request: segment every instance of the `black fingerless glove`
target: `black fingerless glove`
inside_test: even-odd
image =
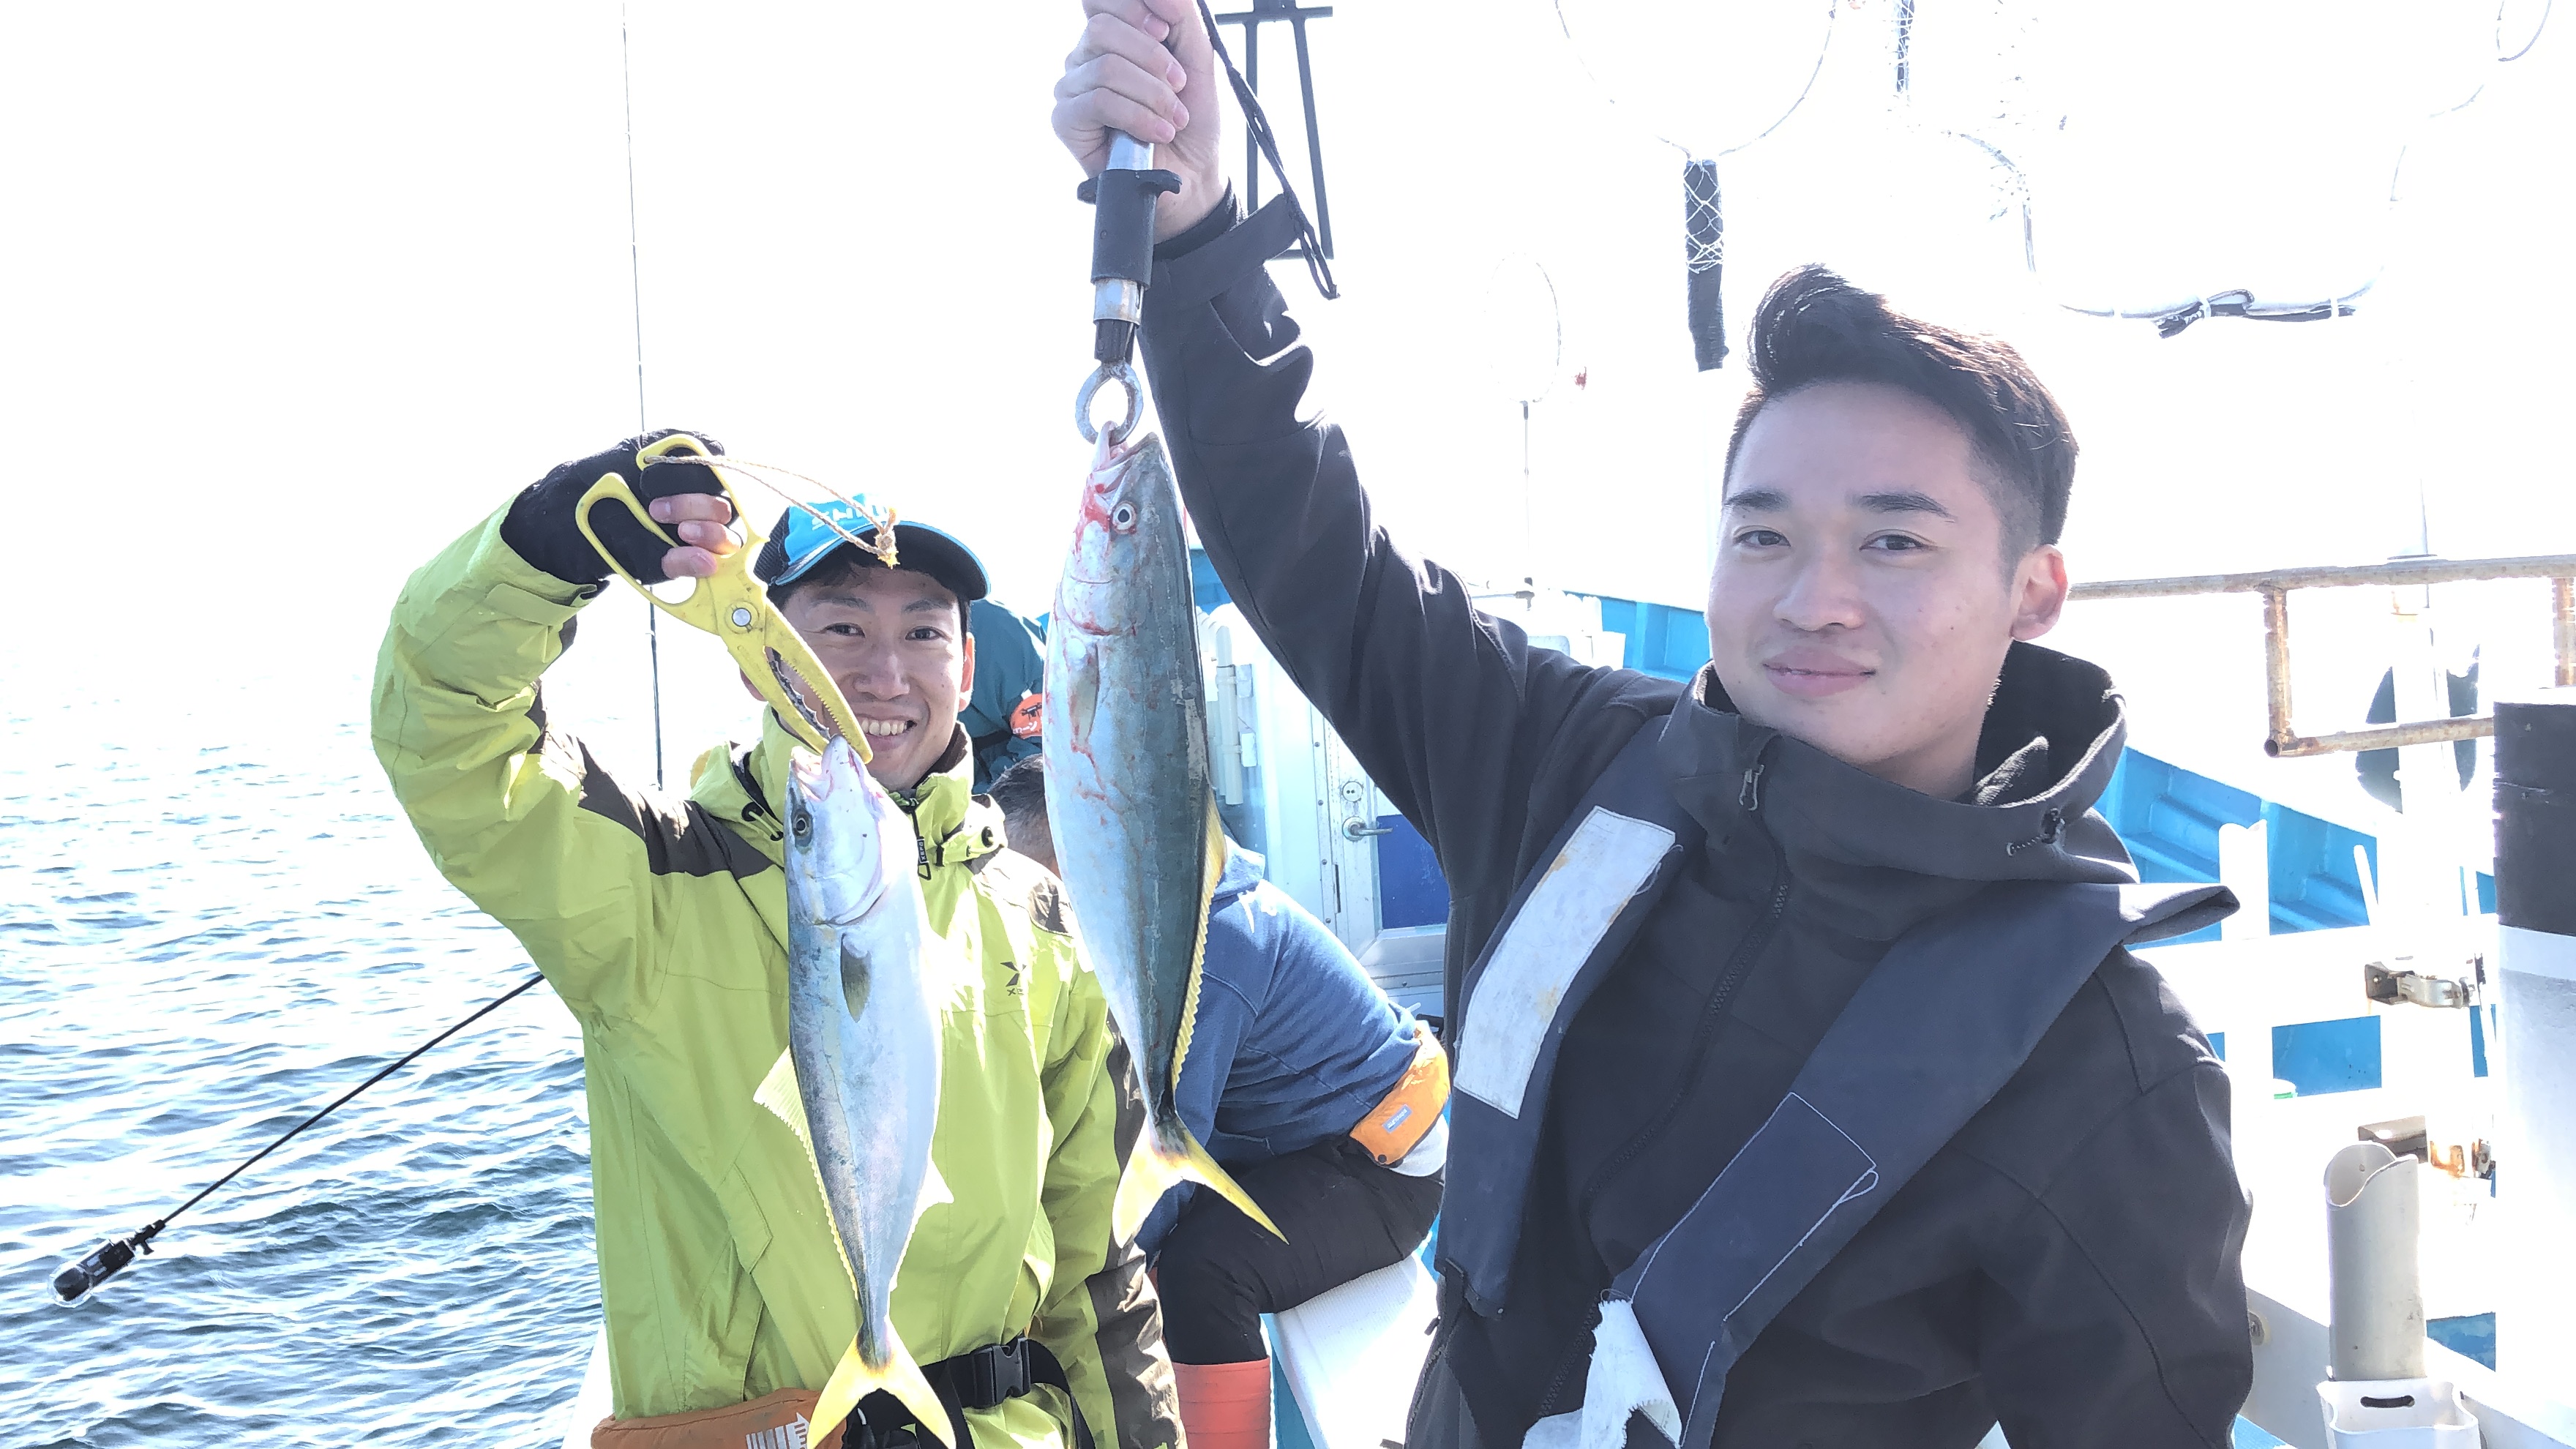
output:
[[[501,540],[529,564],[568,583],[594,585],[604,582],[611,570],[574,521],[580,498],[606,473],[619,473],[642,503],[683,493],[719,494],[724,490],[712,470],[702,465],[663,460],[639,470],[636,461],[637,450],[684,429],[662,429],[623,441],[609,450],[559,465],[517,497],[500,525]],[[665,582],[663,558],[672,545],[651,533],[622,503],[605,499],[591,508],[590,526],[627,572],[647,584]],[[691,434],[719,456],[724,448],[705,434]]]

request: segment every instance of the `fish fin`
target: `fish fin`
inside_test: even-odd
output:
[[[1077,634],[1069,640],[1065,661],[1070,678],[1065,684],[1067,705],[1064,715],[1069,737],[1064,743],[1067,749],[1080,750],[1086,746],[1092,731],[1100,691],[1099,662],[1094,653]],[[1058,687],[1054,681],[1047,681],[1049,692],[1053,693]]]
[[[808,1163],[813,1167],[818,1195],[828,1204],[829,1196],[813,1146],[810,1123],[803,1105],[799,1084],[790,1053],[784,1051],[755,1091],[753,1100],[780,1118],[803,1145]],[[841,1244],[837,1226],[833,1223],[827,1207],[824,1217],[837,1248]],[[846,1250],[842,1254],[845,1271],[849,1270]],[[857,1278],[853,1272],[851,1278],[854,1290]]]
[[[905,1346],[896,1338],[889,1361],[877,1370],[868,1367],[854,1339],[825,1384],[810,1421],[819,1432],[844,1421],[861,1400],[880,1389],[892,1395],[934,1435],[940,1444],[956,1449],[948,1412]]]
[[[1149,1134],[1140,1138],[1113,1202],[1112,1232],[1119,1242],[1131,1241],[1166,1193],[1183,1182],[1195,1182],[1215,1193],[1285,1243],[1285,1236],[1266,1213],[1183,1127],[1180,1132],[1183,1150],[1175,1154],[1156,1147]]]
[[[1196,915],[1197,926],[1180,1025],[1175,1044],[1170,1086],[1177,1095],[1193,1037],[1202,991],[1206,946],[1210,928],[1210,908],[1226,864],[1227,845],[1213,792],[1206,795],[1206,820],[1203,828],[1202,879]]]
[[[1176,1153],[1160,1148],[1150,1132],[1139,1140],[1113,1205],[1113,1232],[1120,1241],[1130,1240],[1167,1191],[1182,1182],[1195,1182],[1209,1188],[1283,1242],[1286,1236],[1182,1124],[1175,1123],[1183,1150]],[[1192,1040],[1203,980],[1210,905],[1227,862],[1227,846],[1213,792],[1206,797],[1206,815],[1197,929],[1180,1027],[1174,1050],[1171,1085],[1176,1094]]]
[[[810,1154],[812,1150],[811,1132],[790,1053],[784,1051],[754,1092],[754,1102],[774,1113],[788,1126]]]

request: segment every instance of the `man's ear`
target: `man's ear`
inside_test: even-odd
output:
[[[961,606],[960,611],[963,654],[960,674],[959,693],[961,697],[971,696],[974,687],[975,669],[975,638],[971,630],[964,627],[965,607]]]
[[[2026,555],[2015,575],[2015,613],[2011,636],[2018,641],[2034,640],[2050,632],[2058,623],[2071,587],[2064,555],[2055,544],[2041,544]]]

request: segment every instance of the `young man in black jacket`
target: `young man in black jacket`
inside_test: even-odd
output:
[[[1403,553],[1374,525],[1343,434],[1295,416],[1312,360],[1261,265],[1286,235],[1269,212],[1238,224],[1217,163],[1218,87],[1192,0],[1086,0],[1091,19],[1057,89],[1056,131],[1088,171],[1100,169],[1108,126],[1151,140],[1184,186],[1164,200],[1144,333],[1149,374],[1184,495],[1213,564],[1265,643],[1435,850],[1451,888],[1449,995],[1605,767],[1646,730],[1665,786],[1706,835],[1570,1024],[1548,1088],[1505,1302],[1473,1301],[1446,1249],[1474,1217],[1500,1209],[1453,1186],[1444,1205],[1442,1323],[1416,1402],[1408,1449],[1506,1449],[1580,1404],[1603,1292],[1687,1211],[1770,1114],[1836,1017],[1900,936],[2007,883],[2132,881],[2125,850],[2093,809],[2123,748],[2122,704],[2099,668],[2028,643],[2053,627],[2068,586],[2058,548],[2076,451],[2062,412],[2010,347],[1905,317],[1819,268],[1790,274],[1765,299],[1749,340],[1755,383],[1730,445],[1707,611],[1714,660],[1689,686],[1580,664],[1475,611],[1456,577]],[[2239,1254],[2248,1211],[2230,1157],[2226,1076],[2154,971],[2113,947],[2003,1088],[1769,1322],[1726,1378],[1714,1444],[1972,1446],[1999,1419],[2016,1446],[2225,1445],[2252,1373]],[[1458,1080],[1466,1092],[1480,1041],[1471,1003]],[[1641,1417],[1629,1443],[1661,1442]]]

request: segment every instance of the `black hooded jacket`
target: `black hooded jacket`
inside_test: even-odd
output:
[[[1657,757],[1678,800],[1708,829],[1708,847],[1668,892],[1572,1026],[1548,1101],[1509,1303],[1492,1316],[1474,1313],[1444,1277],[1442,1322],[1416,1404],[1407,1449],[1510,1449],[1536,1419],[1579,1407],[1596,1303],[1611,1279],[1678,1219],[1776,1104],[1828,1025],[1898,934],[1999,880],[2133,880],[2125,850],[2093,809],[2123,748],[2122,706],[2099,668],[2031,645],[2013,646],[1986,722],[1971,797],[1943,801],[1888,783],[1741,718],[1706,669],[1687,687],[1624,670],[1587,668],[1475,610],[1455,576],[1401,554],[1375,524],[1341,431],[1295,417],[1312,362],[1259,262],[1277,248],[1265,215],[1233,228],[1227,210],[1163,249],[1143,329],[1149,373],[1185,500],[1216,570],[1264,642],[1434,850],[1452,891],[1447,963],[1451,999],[1520,882],[1601,770],[1639,728],[1661,731]],[[2239,1255],[2248,1209],[2229,1157],[2227,1080],[2205,1041],[2154,971],[2120,950],[2104,962],[2007,1087],[1772,1322],[1729,1376],[1717,1446],[1973,1446],[1998,1419],[2017,1446],[2225,1445],[2252,1374]],[[1631,1443],[1661,1440],[1634,1420]]]

